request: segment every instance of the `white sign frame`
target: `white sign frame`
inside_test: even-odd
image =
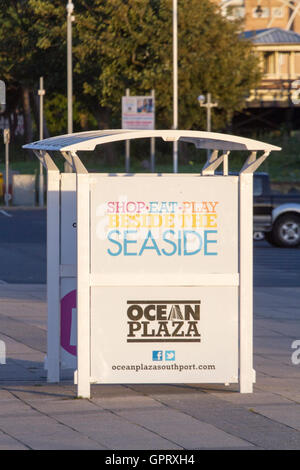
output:
[[[252,265],[253,253],[253,174],[241,173],[239,177],[239,276],[239,349],[239,380],[241,393],[252,393],[255,380],[255,372],[253,368],[253,275],[253,269]],[[90,397],[90,385],[94,379],[90,376],[91,369],[91,337],[90,333],[91,323],[90,305],[91,289],[90,255],[91,251],[90,241],[91,237],[90,228],[90,180],[91,176],[87,173],[77,173],[77,223],[78,227],[77,234],[77,287],[78,331],[82,332],[78,336],[78,363],[77,374],[78,396]],[[226,282],[228,286],[228,276],[224,276],[226,281],[222,280],[223,275],[203,275],[201,287],[221,285]]]
[[[60,378],[61,355],[60,338],[60,278],[77,276],[77,370],[75,374],[77,385],[77,396],[90,398],[90,386],[93,381],[91,374],[91,313],[90,309],[91,291],[93,285],[99,285],[99,281],[91,276],[90,265],[91,242],[90,231],[90,197],[91,177],[75,152],[79,150],[93,150],[95,146],[104,143],[137,138],[160,137],[167,141],[181,140],[194,143],[197,148],[212,149],[202,170],[202,176],[211,175],[212,181],[228,177],[228,158],[230,150],[249,150],[250,154],[239,174],[239,212],[238,216],[239,232],[239,273],[203,274],[197,278],[197,284],[203,287],[222,286],[236,286],[239,291],[239,375],[238,380],[241,393],[252,393],[255,374],[253,368],[253,239],[253,173],[268,156],[271,150],[277,151],[281,148],[260,142],[239,137],[198,131],[125,131],[112,130],[108,131],[95,131],[56,137],[25,145],[24,148],[32,149],[47,169],[48,179],[47,240],[48,346],[47,350],[48,382],[58,382]],[[77,265],[62,265],[60,255],[60,212],[61,176],[48,151],[59,150],[76,173],[77,225]],[[215,169],[223,162],[223,176],[214,176]],[[173,285],[177,286],[181,284],[173,279]],[[263,151],[262,155],[257,158],[257,151]],[[159,174],[160,179],[164,185],[164,176]],[[137,278],[135,285],[139,285]]]

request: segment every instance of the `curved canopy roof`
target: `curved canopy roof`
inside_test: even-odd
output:
[[[96,146],[107,143],[126,140],[159,137],[166,141],[181,141],[193,143],[198,149],[225,150],[223,151],[238,150],[263,151],[268,152],[281,150],[282,148],[262,142],[246,138],[225,134],[200,131],[180,130],[135,130],[113,129],[111,130],[102,130],[83,132],[63,135],[50,138],[24,145],[23,148],[32,150],[53,151],[67,152],[88,151],[94,150]]]

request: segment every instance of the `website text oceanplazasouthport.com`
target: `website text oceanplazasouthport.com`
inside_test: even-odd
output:
[[[123,371],[129,371],[129,370],[137,372],[148,371],[155,371],[160,370],[169,371],[173,371],[175,370],[181,372],[189,370],[211,370],[215,371],[217,367],[213,364],[174,364],[176,363],[170,364],[140,364],[134,364],[128,365],[130,364],[124,365],[118,364],[112,365],[112,370]]]

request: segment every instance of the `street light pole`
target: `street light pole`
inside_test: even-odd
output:
[[[5,194],[4,196],[5,204],[8,208],[11,197],[11,195],[9,192],[9,179],[10,181],[9,172],[9,151],[10,133],[10,129],[6,127],[3,131],[4,140],[5,148]]]
[[[125,145],[125,172],[128,173],[130,172],[130,140],[126,140]],[[126,90],[126,97],[130,96],[130,90],[128,87]]]
[[[69,0],[68,0],[67,9],[67,96],[68,118],[68,134],[73,133],[73,123],[72,100],[73,92],[72,73],[72,21],[74,21],[74,16],[72,15],[74,8],[74,4]]]
[[[45,90],[43,84],[43,77],[40,77],[40,87],[38,91],[38,94],[40,98],[39,100],[40,110],[40,116],[39,123],[40,127],[39,132],[39,136],[40,140],[43,140],[43,120],[44,122],[43,115],[43,97],[45,94]],[[44,206],[44,180],[43,165],[40,161],[39,178],[39,206],[42,207]]]
[[[207,105],[206,103],[207,111],[207,131],[210,132],[211,132],[211,109],[212,107],[218,105],[216,104],[212,104],[211,101],[211,95],[209,92],[207,95]]]
[[[173,129],[176,130],[178,129],[178,19],[177,4],[177,0],[173,0]],[[173,172],[176,173],[178,172],[178,141],[173,141]]]
[[[212,103],[211,98],[211,93],[207,93],[207,100],[205,104],[205,97],[204,95],[200,95],[198,96],[198,100],[200,107],[205,107],[207,112],[207,132],[211,132],[211,111],[213,107],[217,107],[218,106],[218,102]],[[211,150],[207,150],[207,158],[209,158],[211,152],[209,151]]]
[[[207,93],[207,100],[205,104],[205,96],[203,95],[198,96],[198,100],[200,107],[205,107],[207,111],[207,132],[211,132],[211,109],[218,106],[218,102],[212,103],[211,98],[211,93]]]
[[[71,0],[68,0],[68,3],[66,7],[67,11],[67,122],[68,128],[67,130],[68,134],[73,133],[73,105],[72,101],[73,97],[73,90],[72,67],[72,23],[75,19],[72,13],[73,13],[74,9],[74,5]],[[72,172],[71,166],[65,161],[64,168],[64,172]]]

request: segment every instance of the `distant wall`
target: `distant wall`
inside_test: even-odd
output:
[[[36,175],[24,175],[16,174],[12,176],[12,204],[15,206],[34,206],[36,201]]]

